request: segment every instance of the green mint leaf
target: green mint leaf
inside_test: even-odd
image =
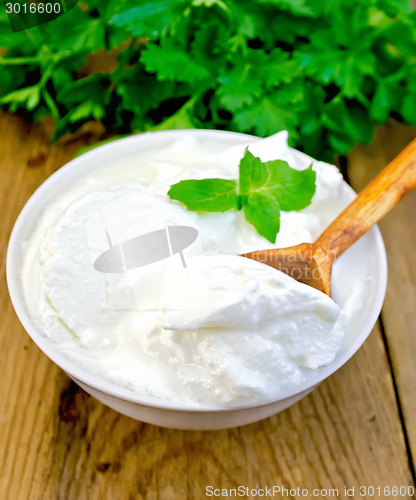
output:
[[[182,202],[190,210],[200,212],[224,212],[231,209],[238,209],[237,183],[233,180],[229,180],[214,178],[209,179],[197,180],[187,180],[181,181],[173,185],[168,192],[169,198]]]
[[[244,210],[245,217],[255,227],[259,234],[274,243],[280,228],[280,210],[290,211],[303,209],[310,204],[316,188],[315,184],[316,174],[312,169],[312,165],[303,171],[299,171],[290,167],[287,162],[280,160],[264,162],[247,150],[240,162],[239,173],[238,194],[236,181],[215,178],[211,179],[181,181],[171,187],[168,193],[170,198],[181,202],[190,210],[200,212],[224,212],[228,210]]]
[[[310,204],[316,188],[315,184],[316,174],[312,169],[312,165],[308,168],[301,171],[291,168],[286,161],[278,160],[263,162],[247,150],[240,163],[239,192],[242,197],[242,201],[244,206],[244,198],[255,193],[260,196],[276,199],[281,209],[287,211],[303,209]]]
[[[263,236],[272,243],[275,243],[276,236],[280,229],[280,209],[278,201],[269,194],[266,194],[254,191],[254,192],[245,195],[241,195],[241,199],[243,206],[245,217],[256,229],[259,234]]]

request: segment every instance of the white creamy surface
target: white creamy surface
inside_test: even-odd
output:
[[[274,246],[258,234],[240,212],[196,214],[165,196],[171,184],[183,179],[216,177],[238,179],[238,164],[247,145],[227,147],[219,143],[214,152],[186,133],[164,147],[121,159],[117,165],[104,166],[98,175],[92,173],[68,188],[67,193],[47,208],[26,248],[22,276],[23,287],[29,312],[39,327],[57,347],[88,370],[131,390],[179,402],[219,406],[235,406],[275,399],[318,377],[320,368],[333,361],[342,343],[347,327],[347,315],[327,296],[268,267],[237,255],[255,249],[287,246],[306,241],[313,241],[349,202],[338,169],[299,154],[287,146],[287,134],[283,132],[249,145],[249,150],[263,160],[286,159],[293,168],[305,169],[312,163],[317,175],[317,189],[311,205],[299,212],[281,212],[281,228]],[[198,239],[183,251],[187,267],[183,267],[180,254],[122,273],[102,273],[94,269],[94,261],[110,247],[135,237],[175,225],[190,226],[198,229]],[[347,309],[353,311],[361,297],[359,290]],[[342,293],[334,283],[334,294]]]

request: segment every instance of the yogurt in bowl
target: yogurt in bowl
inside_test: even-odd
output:
[[[288,246],[315,239],[355,196],[335,167],[316,161],[288,147],[286,132],[264,139],[226,132],[193,130],[149,133],[108,144],[77,158],[49,178],[30,199],[18,219],[9,244],[7,270],[10,293],[20,320],[40,348],[91,394],[115,409],[141,420],[177,428],[217,428],[245,424],[272,414],[294,403],[345,362],[363,342],[377,319],[385,292],[386,266],[384,247],[378,229],[374,228],[335,263],[332,283],[334,300],[267,266],[238,256],[256,249]],[[317,176],[316,191],[310,206],[297,212],[281,212],[281,229],[272,245],[237,211],[197,214],[166,196],[171,185],[183,179],[215,178],[237,179],[239,161],[247,148],[264,161],[283,158],[292,168],[305,169],[312,163]],[[122,257],[124,267],[116,272],[102,256],[138,238],[151,249],[139,258],[136,251],[126,259],[136,260],[133,267]],[[196,237],[179,244],[172,236],[181,227],[195,232]]]

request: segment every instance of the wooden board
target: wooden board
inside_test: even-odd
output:
[[[107,408],[80,389],[35,346],[18,322],[9,300],[6,287],[4,253],[13,223],[24,202],[43,180],[71,157],[81,142],[50,148],[40,127],[27,127],[19,118],[0,115],[0,198],[2,218],[0,228],[1,267],[0,316],[0,498],[9,500],[158,499],[166,500],[207,498],[205,487],[225,488],[279,486],[289,488],[339,488],[339,498],[345,498],[344,487],[412,485],[413,481],[388,358],[378,324],[358,353],[341,369],[295,406],[262,422],[230,430],[202,432],[169,430],[135,421]],[[356,498],[378,498],[370,495],[359,497],[356,490]]]
[[[388,287],[382,313],[382,319],[390,358],[393,368],[399,399],[406,424],[409,442],[413,457],[416,457],[416,373],[414,353],[416,353],[416,203],[416,190],[411,193],[384,218],[379,225],[387,248],[389,270]],[[416,136],[416,127],[411,129],[392,122],[378,130],[371,146],[356,146],[349,156],[349,173],[352,185],[358,190],[368,183],[388,162]]]

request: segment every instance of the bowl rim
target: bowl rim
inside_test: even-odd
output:
[[[288,399],[317,385],[330,376],[348,361],[360,348],[371,332],[379,316],[384,299],[387,285],[387,255],[382,237],[377,225],[370,229],[375,245],[375,256],[378,285],[374,291],[373,303],[360,332],[339,359],[324,367],[318,377],[281,397],[257,403],[224,407],[196,404],[180,403],[145,394],[140,394],[103,378],[99,375],[87,370],[60,351],[39,330],[29,316],[22,293],[19,272],[15,272],[22,241],[20,236],[25,226],[27,217],[37,205],[44,192],[49,190],[63,176],[67,175],[69,171],[80,169],[83,163],[97,155],[102,155],[115,148],[122,148],[127,143],[146,141],[150,135],[164,136],[189,134],[202,135],[240,136],[253,142],[262,139],[252,135],[228,131],[204,129],[177,129],[142,133],[110,142],[93,149],[71,160],[57,170],[44,181],[29,198],[17,217],[9,239],[6,258],[6,280],[12,304],[19,320],[27,333],[43,353],[70,376],[105,394],[145,407],[171,411],[197,413],[217,413],[242,410],[265,406]],[[349,185],[345,183],[351,192],[357,194]],[[294,150],[301,155],[305,154]]]

